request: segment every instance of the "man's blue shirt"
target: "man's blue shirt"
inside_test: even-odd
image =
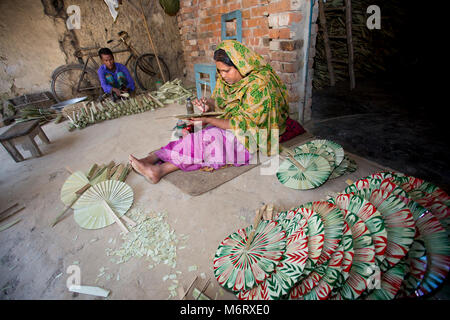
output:
[[[107,83],[105,76],[106,72],[107,73],[111,74],[116,82],[117,82],[117,74],[122,71],[126,78],[127,82],[127,86],[130,90],[130,92],[135,90],[135,83],[128,70],[127,67],[122,64],[118,63],[115,63],[115,71],[113,72],[110,70],[104,65],[100,66],[98,70],[98,76],[100,80],[101,84],[102,87],[105,93],[111,93],[113,86]]]

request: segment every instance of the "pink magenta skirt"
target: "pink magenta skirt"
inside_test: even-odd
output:
[[[230,164],[234,166],[241,166],[250,164],[251,155],[245,147],[241,144],[230,130],[225,130],[211,126],[185,136],[177,141],[173,141],[155,152],[156,156],[163,161],[172,163],[183,171],[191,171],[198,170],[204,167],[211,167],[216,170],[225,165]]]

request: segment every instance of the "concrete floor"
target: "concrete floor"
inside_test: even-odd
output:
[[[212,261],[218,244],[231,233],[252,223],[255,210],[269,201],[287,209],[311,201],[325,199],[328,194],[342,191],[346,186],[346,179],[355,180],[382,169],[376,164],[356,157],[359,167],[356,172],[328,182],[319,188],[308,191],[293,190],[282,186],[274,176],[261,175],[259,166],[215,189],[195,198],[182,193],[176,187],[164,180],[155,185],[150,184],[137,174],[131,173],[126,181],[134,191],[134,207],[140,207],[148,211],[163,211],[168,213],[167,221],[178,235],[186,233],[189,237],[186,249],[177,250],[177,265],[174,270],[162,264],[149,271],[145,259],[133,259],[124,264],[113,264],[104,249],[112,246],[107,242],[111,238],[117,238],[116,247],[120,244],[120,230],[115,224],[100,230],[85,230],[80,228],[70,214],[52,229],[49,225],[64,207],[59,196],[61,187],[69,175],[65,168],[87,171],[93,163],[126,162],[130,153],[140,157],[168,142],[175,122],[174,118],[156,119],[184,112],[184,106],[174,104],[159,110],[115,119],[72,132],[67,131],[66,124],[47,124],[43,128],[52,143],[48,145],[39,144],[44,156],[15,163],[5,150],[0,150],[0,211],[17,202],[27,208],[15,216],[22,218],[21,222],[0,234],[0,299],[103,299],[69,292],[66,286],[66,268],[78,260],[81,271],[81,285],[95,285],[111,290],[111,294],[108,299],[166,299],[169,294],[167,288],[171,283],[162,281],[163,276],[178,270],[182,272],[178,278],[185,289],[195,276],[204,273],[212,280],[210,292],[219,299],[236,299],[231,293],[220,290],[212,271]],[[108,273],[121,275],[119,282],[114,278],[108,281],[103,278],[95,284],[100,267],[109,267]],[[198,265],[198,271],[188,272],[188,266]]]

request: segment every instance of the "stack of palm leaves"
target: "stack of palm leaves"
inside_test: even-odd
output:
[[[358,78],[385,71],[386,67],[386,59],[393,56],[398,53],[398,46],[395,42],[396,33],[398,29],[397,24],[401,22],[403,18],[403,11],[397,1],[387,2],[380,6],[381,14],[381,29],[370,30],[367,26],[367,20],[372,14],[366,12],[368,7],[373,4],[372,1],[364,0],[352,0],[352,36],[354,51],[354,62],[355,76]],[[330,85],[322,28],[318,22],[319,30],[316,43],[316,50],[314,71],[313,88],[318,89]],[[330,47],[332,56],[336,82],[348,80],[348,60],[347,41],[344,39],[330,39]],[[345,12],[341,10],[325,11],[328,33],[329,37],[346,35]],[[344,6],[344,0],[332,0],[325,3],[324,8],[335,8]],[[395,14],[395,19],[391,18]]]
[[[42,125],[55,119],[55,123],[59,123],[63,117],[61,113],[56,111],[52,109],[43,108],[39,108],[35,106],[28,106],[20,109],[19,114],[16,118],[17,123],[29,121],[34,120],[39,120],[39,124]]]
[[[69,130],[70,131],[76,128],[82,129],[89,125],[108,120],[114,119],[122,116],[140,113],[150,110],[154,110],[160,107],[164,107],[164,105],[155,98],[149,94],[143,94],[135,98],[123,99],[117,102],[114,102],[109,99],[102,102],[96,102],[92,101],[88,103],[81,103],[81,107],[72,110],[72,112],[68,112],[68,110],[64,110],[64,113],[70,121]]]
[[[152,92],[152,96],[153,95],[160,101],[165,104],[169,104],[177,102],[182,105],[187,98],[195,97],[195,94],[191,91],[185,88],[181,84],[181,79],[176,79],[172,81],[169,81],[164,84],[156,91]]]
[[[69,127],[69,131],[76,129],[82,129],[89,125],[108,120],[114,119],[122,116],[135,114],[163,107],[168,104],[177,102],[184,103],[184,100],[195,95],[190,91],[184,88],[181,84],[181,80],[175,79],[175,80],[166,82],[159,90],[149,93],[144,93],[133,98],[125,99],[115,102],[110,99],[100,102],[96,102],[92,101],[87,103],[83,102],[77,104],[63,109],[63,114],[70,120]]]

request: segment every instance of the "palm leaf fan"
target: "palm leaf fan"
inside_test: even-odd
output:
[[[80,171],[77,171],[70,175],[63,185],[61,191],[60,197],[62,202],[67,206],[71,204],[76,200],[77,196],[76,192],[82,188],[90,182],[84,173]]]
[[[286,250],[286,234],[282,227],[278,222],[267,220],[259,223],[256,230],[252,226],[241,229],[224,239],[220,244],[217,250],[213,261],[214,275],[220,285],[229,290],[236,292],[243,290],[248,290],[263,282],[275,269]],[[251,240],[249,234],[255,236]]]
[[[116,222],[122,227],[120,220],[118,219],[128,211],[133,202],[133,191],[130,186],[129,186],[123,182],[115,180],[107,180],[94,185],[85,192],[82,195],[74,205],[74,216],[75,220],[82,228],[89,229],[99,229],[110,225]]]
[[[330,175],[332,170],[328,161],[323,157],[316,154],[308,153],[294,154],[293,157],[288,157],[279,167],[276,174],[279,181],[286,186],[290,188],[303,190],[315,188],[323,184],[327,180]]]

